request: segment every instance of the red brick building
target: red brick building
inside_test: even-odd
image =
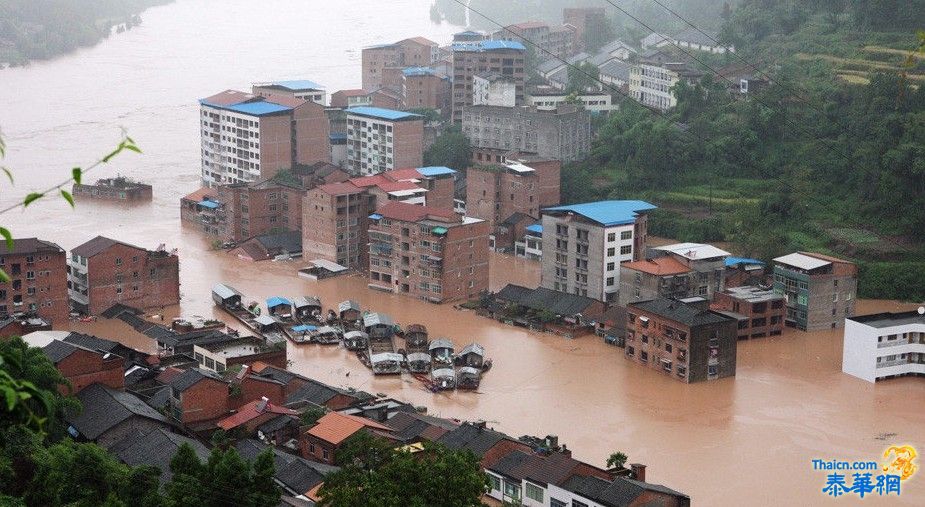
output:
[[[319,419],[315,425],[302,432],[299,439],[299,444],[302,456],[308,459],[333,465],[336,450],[351,436],[364,429],[372,431],[378,436],[387,437],[392,430],[388,427],[371,420],[357,416],[343,414],[336,412],[329,412]]]
[[[330,107],[343,109],[345,108],[357,106],[366,106],[370,105],[369,99],[368,95],[369,91],[362,89],[346,89],[344,90],[339,90],[331,94]]]
[[[69,309],[68,300],[67,269],[66,252],[57,244],[35,238],[14,239],[13,250],[8,249],[6,242],[0,242],[0,267],[10,278],[10,282],[0,284],[0,316],[28,315],[32,314],[46,320],[55,328],[67,327]]]
[[[172,377],[167,385],[171,391],[168,397],[168,404],[171,416],[176,420],[186,425],[196,423],[202,423],[213,422],[227,415],[229,410],[229,384],[216,375],[199,369],[193,368]]]
[[[606,16],[606,12],[604,8],[600,7],[583,7],[579,8],[563,8],[563,23],[572,26],[576,28],[575,39],[575,50],[580,50],[584,49],[584,45],[585,35],[589,27],[597,20],[604,20]]]
[[[486,41],[456,43],[452,45],[453,61],[452,120],[458,124],[462,122],[464,107],[473,105],[473,79],[475,75],[487,72],[492,72],[507,76],[515,81],[515,105],[524,104],[525,61],[526,49],[524,45],[515,41]]]
[[[470,298],[488,289],[489,275],[488,223],[482,220],[461,216],[452,211],[398,202],[392,202],[380,207],[371,218],[369,229],[369,287],[411,296],[438,303]]]
[[[98,315],[115,303],[121,303],[138,308],[161,308],[179,303],[179,260],[176,254],[162,249],[153,251],[101,236],[72,249],[68,270],[67,285],[72,307],[75,311],[91,315]]]
[[[217,199],[223,206],[225,223],[227,224],[226,235],[219,239],[235,241],[241,241],[250,237],[290,230],[300,230],[302,218],[302,199],[304,192],[303,186],[294,182],[281,182],[276,179],[265,179],[257,182],[226,185],[217,187]]]
[[[400,86],[403,99],[403,107],[407,109],[428,108],[440,111],[444,116],[448,116],[450,112],[451,83],[448,76],[437,73],[432,67],[410,67],[402,70]]]
[[[520,213],[536,219],[540,218],[540,209],[559,204],[561,162],[557,161],[537,159],[529,162],[512,161],[502,165],[485,165],[470,167],[467,172],[466,187],[467,192],[466,213],[472,216],[487,221],[493,231],[503,222],[516,213]]]
[[[44,353],[66,379],[71,383],[71,387],[59,386],[61,394],[75,394],[91,384],[99,383],[118,390],[124,389],[124,357],[105,352],[92,350],[59,340],[54,340],[43,348]]]
[[[654,300],[631,303],[627,306],[626,333],[624,354],[626,358],[661,372],[685,383],[714,380],[735,375],[736,363],[737,325],[735,319],[707,309],[707,301],[699,304],[660,298]]]
[[[786,306],[784,296],[769,289],[763,289],[759,287],[745,286],[728,288],[724,291],[715,293],[711,308],[737,319],[738,323],[738,339],[757,338],[780,335],[785,325]]]
[[[388,85],[388,75],[390,70],[399,69],[399,77],[401,68],[419,66],[428,66],[437,61],[439,50],[438,44],[423,37],[415,37],[388,44],[380,45],[364,48],[361,54],[362,78],[362,89],[371,91]]]

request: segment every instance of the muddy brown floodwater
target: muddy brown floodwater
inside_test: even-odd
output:
[[[251,299],[263,302],[268,296],[318,295],[327,308],[348,297],[359,301],[364,308],[388,313],[400,324],[423,323],[432,337],[447,336],[460,347],[474,340],[484,345],[495,366],[485,377],[478,392],[429,393],[410,377],[375,377],[343,348],[289,344],[290,369],[335,385],[350,386],[426,406],[432,414],[463,419],[485,419],[496,428],[516,436],[555,434],[580,458],[602,466],[609,453],[618,449],[649,466],[648,479],[690,493],[696,505],[806,505],[827,502],[821,493],[825,473],[811,470],[811,459],[878,459],[885,447],[895,443],[925,444],[925,384],[919,379],[896,379],[872,385],[841,373],[841,332],[810,333],[789,331],[782,336],[739,343],[737,377],[688,386],[624,360],[621,350],[591,336],[572,340],[510,327],[446,305],[435,305],[367,289],[363,276],[350,276],[314,282],[295,276],[303,261],[249,263],[211,250],[197,232],[161,218],[143,222],[144,210],[83,205],[75,213],[95,215],[106,226],[104,232],[128,241],[149,245],[160,242],[180,247],[183,301],[180,308],[166,309],[166,319],[178,314],[229,318],[211,305],[210,286],[217,282],[228,282]],[[539,276],[538,263],[497,255],[492,258],[492,288],[497,289],[510,282],[536,286]],[[120,339],[133,346],[152,350],[152,344],[122,323],[72,324],[78,329]],[[884,505],[922,505],[925,479],[904,482],[905,493]],[[911,308],[891,301],[859,301],[859,312],[894,311]],[[884,499],[868,498],[863,501],[874,505]],[[82,240],[92,231],[73,236]]]

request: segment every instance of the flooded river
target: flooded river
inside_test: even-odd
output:
[[[291,369],[337,385],[351,386],[427,406],[433,414],[486,421],[512,435],[556,433],[578,457],[602,466],[609,453],[618,450],[649,466],[648,479],[690,493],[696,505],[776,505],[851,504],[851,497],[828,501],[821,493],[825,473],[811,470],[812,458],[877,460],[887,445],[909,443],[925,450],[925,386],[921,379],[899,379],[872,385],[840,373],[841,332],[791,333],[740,344],[736,378],[686,386],[624,360],[621,350],[592,337],[570,340],[509,327],[465,312],[368,290],[362,277],[347,277],[314,282],[295,277],[300,261],[252,264],[210,250],[207,241],[179,222],[178,199],[196,187],[200,175],[196,99],[227,87],[245,87],[252,81],[303,77],[325,83],[330,91],[359,85],[359,47],[420,34],[444,43],[458,27],[429,23],[427,1],[355,1],[324,10],[315,2],[275,0],[184,0],[145,12],[142,26],[80,53],[21,69],[0,71],[0,125],[10,148],[6,162],[18,175],[16,190],[0,192],[0,203],[65,178],[71,165],[92,162],[116,141],[123,125],[145,151],[143,157],[126,153],[88,179],[120,173],[154,183],[156,199],[150,204],[130,208],[81,202],[74,211],[59,199],[4,216],[3,222],[19,237],[36,236],[56,241],[68,249],[100,233],[151,248],[161,243],[180,249],[183,303],[165,313],[227,317],[213,309],[210,285],[225,281],[259,302],[270,296],[320,295],[327,308],[348,297],[393,316],[400,324],[423,323],[434,337],[448,336],[460,347],[474,340],[484,345],[495,364],[476,393],[431,394],[409,378],[374,378],[353,355],[339,348],[289,345]],[[492,259],[492,288],[510,282],[535,286],[540,275],[536,263],[497,256]],[[152,351],[153,344],[119,323],[75,324],[76,328]],[[865,505],[925,505],[925,473],[906,481],[900,498],[865,498]],[[890,302],[859,301],[861,313],[909,308]]]

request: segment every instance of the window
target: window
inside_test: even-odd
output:
[[[500,491],[502,486],[500,478],[491,474],[485,474],[488,476],[491,487],[491,490],[496,491]]]
[[[613,277],[608,277],[606,280],[606,285],[609,287],[613,286],[615,282],[615,278]]]
[[[576,500],[572,500],[572,507],[588,507],[588,504]]]
[[[550,507],[568,507],[568,505],[563,501],[559,500],[555,498],[550,498]]]
[[[322,457],[324,460],[328,460],[329,458],[329,453],[327,449],[322,449]]]
[[[621,240],[628,240],[632,239],[633,233],[633,231],[629,230],[625,231],[621,231]]]
[[[616,240],[616,233],[609,233],[607,239],[608,242],[612,242]]]
[[[625,246],[621,246],[621,250],[620,251],[621,255],[628,255],[632,253],[632,246],[630,245],[623,245]]]
[[[709,365],[708,368],[708,375],[717,375],[717,366],[715,365]]]
[[[115,259],[115,265],[117,266],[121,266],[123,262],[121,257]]]
[[[525,496],[530,499],[540,502],[544,502],[544,490],[538,486],[528,482],[525,488]]]
[[[610,257],[614,256],[616,251],[615,248],[612,247],[607,249],[607,256]]]
[[[504,483],[504,495],[511,498],[520,499],[520,487],[518,484],[505,480]]]
[[[608,264],[607,262],[606,269],[607,271],[611,271],[615,270],[615,263],[613,262],[609,262]]]

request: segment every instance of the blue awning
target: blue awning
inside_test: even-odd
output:
[[[272,297],[267,300],[267,305],[268,309],[276,307],[285,305],[290,306],[292,305],[291,301],[285,298],[281,297]]]
[[[727,257],[724,261],[724,265],[727,267],[731,267],[736,266],[741,264],[758,265],[765,265],[765,263],[759,260],[749,258],[731,257]]]
[[[379,220],[383,218],[383,217],[381,214],[376,213],[369,215],[369,217],[367,218],[374,220]]]
[[[533,224],[531,225],[526,227],[526,231],[534,233],[539,234],[541,235],[543,229],[541,224]]]
[[[217,209],[220,205],[219,203],[214,201],[208,200],[203,200],[198,203],[198,205],[207,208],[213,209]]]
[[[293,332],[308,332],[317,330],[317,326],[307,325],[303,325],[305,324],[301,325],[298,325],[291,328]]]

